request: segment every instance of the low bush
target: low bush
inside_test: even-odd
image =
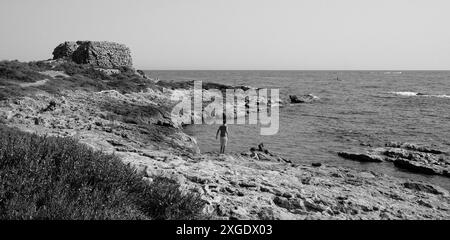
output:
[[[133,69],[125,67],[120,68],[120,73],[109,75],[102,71],[95,68],[91,65],[87,64],[77,64],[69,61],[57,63],[52,63],[45,61],[40,61],[24,63],[17,61],[0,61],[0,100],[17,97],[21,97],[34,92],[41,90],[56,94],[63,90],[82,90],[91,91],[116,90],[121,93],[139,92],[149,88],[155,89],[157,86],[153,82],[138,75]],[[61,71],[71,76],[67,78],[59,77],[52,78],[39,73],[48,70]],[[50,80],[46,84],[37,86],[20,87],[17,82],[35,82],[44,79]]]
[[[0,78],[11,80],[15,80],[25,82],[32,82],[44,79],[47,77],[38,72],[38,66],[30,63],[24,63],[17,61],[0,61]]]
[[[142,207],[142,210],[146,215],[151,216],[155,219],[182,219],[186,220],[201,219],[207,218],[201,212],[205,204],[198,194],[184,194],[179,190],[179,186],[177,182],[171,179],[160,177],[154,179],[153,183],[144,193],[139,205]]]
[[[9,83],[8,80],[1,78],[0,79],[0,101],[15,97],[23,96],[24,95],[24,91],[17,85]]]
[[[156,178],[150,185],[130,167],[124,164],[115,156],[97,152],[71,138],[65,138],[42,136],[26,133],[0,125],[0,219],[194,219],[203,218],[201,212],[205,203],[197,193],[182,193],[177,182],[166,178]]]
[[[94,68],[94,67],[88,64],[79,64],[72,62],[68,61],[58,65],[53,69],[57,71],[62,71],[71,76],[76,75],[81,75],[87,78],[93,79],[97,79],[110,80],[110,76],[103,72]]]
[[[53,70],[63,71],[72,77],[63,80],[61,79],[54,80],[61,85],[69,85],[67,86],[61,86],[60,89],[74,89],[72,88],[97,91],[106,90],[116,90],[122,93],[136,92],[150,88],[154,88],[156,84],[136,74],[134,70],[130,68],[124,67],[119,68],[120,73],[113,74],[109,75],[102,71],[94,68],[94,67],[88,64],[78,64],[71,62],[65,62],[58,65]]]
[[[76,90],[95,91],[99,91],[109,89],[107,85],[104,81],[92,79],[80,74],[76,74],[67,78],[53,79],[47,84],[38,87],[36,88],[50,93],[57,94],[63,90]]]

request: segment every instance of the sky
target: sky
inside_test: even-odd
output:
[[[450,70],[450,1],[441,0],[249,0],[60,0],[0,0],[0,59],[28,61],[52,58],[52,50],[61,42],[81,40],[104,40],[122,43],[130,47],[135,67],[148,70],[246,70]]]

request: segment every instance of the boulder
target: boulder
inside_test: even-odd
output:
[[[97,67],[109,69],[116,69],[122,67],[127,67],[132,68],[132,61],[130,49],[122,44],[112,42],[100,41],[78,41],[76,42],[66,42],[62,43],[55,48],[53,52],[53,59],[63,59],[72,61],[79,64],[90,64]]]

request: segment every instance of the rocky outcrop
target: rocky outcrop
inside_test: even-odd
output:
[[[292,103],[311,103],[320,99],[318,97],[311,94],[306,94],[308,95],[301,96],[299,97],[295,95],[289,95],[290,101]]]
[[[74,137],[91,146],[99,142],[98,149],[104,149],[103,141],[110,140],[116,143],[121,143],[124,139],[135,143],[127,146],[127,149],[141,149],[141,154],[147,149],[158,149],[189,154],[198,153],[199,149],[195,140],[181,131],[179,122],[173,122],[164,106],[170,102],[170,98],[159,98],[157,93],[150,89],[146,92],[140,93],[122,94],[113,90],[97,92],[75,91],[64,91],[56,96],[51,94],[41,93],[32,97],[25,97],[15,100],[3,101],[0,106],[0,112],[8,113],[4,118],[7,124],[26,131],[30,131],[44,134]],[[123,144],[118,144],[116,151],[123,150]]]
[[[53,52],[53,59],[62,59],[74,61],[75,63],[82,64],[90,64],[97,67],[109,69],[113,69],[123,67],[132,67],[132,61],[130,49],[124,45],[112,42],[100,41],[78,41],[76,42],[66,42],[62,43],[55,48]]]
[[[247,156],[254,159],[261,161],[282,162],[288,163],[292,163],[292,161],[281,156],[281,154],[272,152],[265,148],[263,143],[259,143],[258,148],[251,147],[249,152],[244,152],[240,154],[243,156]]]
[[[426,146],[420,146],[415,144],[409,143],[390,142],[386,144],[386,147],[397,148],[401,148],[413,151],[425,153],[438,154],[446,154],[446,152],[441,150]]]
[[[377,151],[384,155],[386,160],[394,163],[396,167],[413,172],[431,175],[440,175],[450,177],[450,160],[447,152],[427,146],[421,146],[409,143],[387,143],[386,147],[377,149]]]
[[[450,177],[450,161],[448,152],[427,146],[422,146],[410,143],[399,143],[393,142],[385,144],[385,147],[374,148],[365,152],[358,153],[342,152],[338,152],[337,155],[347,159],[365,162],[380,162],[385,161],[393,163],[395,167],[410,171],[410,172],[431,175],[440,175]]]
[[[393,161],[394,165],[399,168],[407,170],[411,172],[424,174],[433,175],[439,175],[440,173],[439,171],[432,166],[428,164],[424,164],[417,161],[414,161],[402,158],[398,158]]]
[[[348,159],[361,162],[381,162],[384,160],[380,156],[369,153],[360,153],[342,152],[338,152],[338,156]]]

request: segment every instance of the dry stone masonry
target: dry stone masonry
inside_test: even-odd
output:
[[[58,45],[53,52],[53,60],[62,59],[74,61],[75,63],[82,64],[90,64],[97,67],[109,69],[116,69],[122,67],[128,67],[132,68],[132,61],[130,49],[125,45],[113,42],[99,41],[78,41],[76,42],[65,42]]]

